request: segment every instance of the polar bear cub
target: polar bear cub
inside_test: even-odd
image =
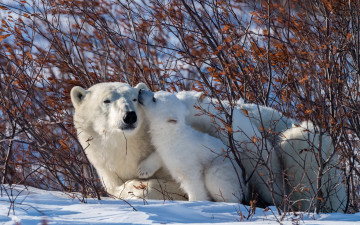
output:
[[[310,121],[306,121],[287,130],[280,135],[280,141],[279,145],[283,160],[284,166],[287,171],[287,178],[290,188],[290,192],[289,196],[291,201],[296,209],[305,211],[313,209],[317,200],[321,202],[322,212],[341,212],[345,211],[347,198],[346,189],[342,181],[342,171],[337,167],[339,162],[338,155],[335,150],[328,135],[324,134],[320,136],[315,126]],[[321,180],[319,180],[319,169],[321,165],[322,173]],[[316,199],[317,192],[322,193],[322,198]],[[321,152],[321,161],[318,157]],[[320,190],[317,189],[320,184]]]
[[[243,201],[247,192],[240,168],[237,167],[236,163],[232,163],[226,152],[227,147],[223,144],[221,140],[204,133],[198,132],[190,126],[186,124],[185,119],[188,112],[186,106],[173,94],[161,91],[154,94],[151,92],[142,90],[139,95],[139,103],[143,106],[145,114],[150,124],[150,130],[152,141],[160,157],[174,179],[178,181],[183,189],[188,195],[190,201],[204,201],[212,199],[216,201],[236,202]],[[157,159],[155,155],[151,155],[144,161],[151,164],[151,158]]]

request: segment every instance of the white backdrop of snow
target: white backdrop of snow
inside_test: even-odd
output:
[[[82,203],[76,198],[70,198],[71,194],[67,194],[60,192],[50,191],[46,191],[30,187],[26,189],[22,186],[16,186],[13,190],[13,196],[16,197],[14,212],[11,209],[8,217],[10,202],[8,195],[4,192],[0,199],[0,224],[10,225],[18,222],[23,225],[32,224],[41,224],[45,219],[48,224],[214,224],[249,224],[253,225],[266,224],[280,224],[276,221],[278,217],[275,207],[271,207],[269,211],[260,208],[256,209],[255,215],[251,216],[248,220],[244,219],[240,221],[239,211],[246,216],[248,207],[240,204],[230,203],[207,202],[166,201],[150,200],[145,202],[141,200],[129,200],[129,203],[138,211],[135,211],[124,201],[107,198],[101,200],[87,199],[87,203]],[[344,214],[338,213],[314,215],[310,214],[300,213],[297,217],[293,215],[288,215],[283,222],[283,224],[294,224],[294,219],[298,220],[299,224],[326,224],[333,225],[337,224],[348,225],[360,224],[360,213],[352,214]],[[9,190],[8,186],[4,187]]]

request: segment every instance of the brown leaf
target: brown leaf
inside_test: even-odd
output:
[[[232,41],[230,40],[232,40],[230,36],[226,37],[224,41],[228,43]]]
[[[145,184],[141,183],[139,186],[133,185],[133,187],[139,190],[143,190],[146,189],[147,186]]]
[[[249,116],[249,114],[247,110],[245,109],[241,109],[243,113],[247,116]]]
[[[253,143],[256,143],[258,140],[254,135],[252,138]]]
[[[0,35],[0,42],[4,40],[6,38],[10,36],[12,34],[6,34],[4,35]]]
[[[233,133],[233,130],[230,126],[226,125],[225,128],[226,128],[228,132]]]
[[[230,29],[230,25],[225,25],[222,30],[224,32],[228,31]]]
[[[30,52],[26,52],[26,54],[29,58],[29,59],[33,60],[32,54]]]
[[[59,142],[63,147],[67,147],[67,145],[64,141],[60,139]]]

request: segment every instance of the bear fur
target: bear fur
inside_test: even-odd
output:
[[[281,204],[283,192],[281,181],[281,169],[279,159],[271,145],[266,140],[262,138],[260,133],[256,126],[244,115],[239,107],[235,106],[233,110],[232,121],[232,127],[233,135],[236,147],[239,152],[238,156],[246,172],[246,176],[249,180],[249,188],[260,197],[260,203],[267,205],[274,204],[274,200],[277,204]],[[175,95],[189,108],[189,113],[186,118],[187,123],[199,131],[207,133],[215,137],[220,138],[225,145],[229,147],[229,142],[225,126],[222,121],[226,121],[225,114],[214,108],[218,102],[216,100],[203,96],[202,92],[190,91],[181,91]],[[225,100],[222,103],[227,111],[230,111],[230,106]],[[199,108],[207,112],[202,114]],[[272,193],[268,190],[274,190]]]
[[[277,135],[286,130],[292,127],[295,122],[293,119],[286,117],[280,112],[270,107],[263,106],[261,105],[248,103],[244,103],[243,99],[240,99],[236,104],[243,110],[245,110],[252,123],[260,130],[264,130],[266,131],[273,132]]]
[[[256,127],[261,128],[269,132],[268,139],[270,138],[280,156],[282,165],[286,174],[286,186],[287,192],[294,209],[304,211],[312,211],[316,205],[317,181],[317,174],[319,170],[319,165],[315,155],[321,150],[322,158],[323,162],[329,160],[327,164],[323,169],[324,173],[321,179],[322,184],[320,189],[323,195],[320,206],[322,212],[342,212],[346,209],[347,201],[347,195],[345,186],[343,182],[342,170],[338,169],[339,157],[335,151],[329,136],[324,134],[320,137],[318,130],[311,122],[305,121],[298,124],[295,120],[283,116],[281,112],[269,107],[252,104],[246,104],[241,100],[237,103],[241,109],[246,110],[250,119]],[[320,138],[321,139],[321,149],[320,147]]]
[[[170,172],[173,178],[179,182],[184,190],[188,195],[190,201],[203,201],[210,200],[230,202],[240,202],[247,198],[247,189],[244,182],[241,170],[228,156],[226,151],[227,147],[223,144],[221,140],[204,133],[197,131],[187,124],[185,120],[188,111],[186,106],[173,94],[161,91],[154,94],[148,91],[142,91],[139,97],[139,102],[143,105],[145,113],[150,125],[150,131],[153,143],[165,166]],[[151,163],[152,155],[144,162]]]
[[[71,92],[71,99],[75,108],[74,123],[77,130],[79,140],[89,160],[94,166],[106,191],[113,196],[121,198],[128,198],[132,197],[154,199],[186,199],[178,183],[174,182],[166,169],[162,168],[163,163],[151,143],[148,124],[143,111],[137,101],[139,89],[149,90],[142,82],[134,88],[124,83],[113,82],[96,84],[87,90],[80,87],[74,87]],[[253,104],[245,104],[240,100],[235,107],[235,115],[242,111],[248,116],[243,115],[234,121],[232,128],[235,133],[235,141],[255,137],[259,142],[254,146],[248,144],[236,147],[242,150],[242,163],[247,165],[246,174],[250,180],[250,188],[257,191],[266,204],[273,204],[272,199],[279,203],[283,197],[282,180],[278,173],[284,167],[288,181],[287,191],[295,207],[301,210],[305,210],[310,207],[311,196],[317,191],[314,187],[314,173],[308,177],[301,176],[307,171],[317,171],[317,165],[314,160],[314,156],[305,150],[314,147],[309,140],[315,139],[315,147],[320,139],[313,126],[305,125],[298,126],[294,120],[285,117],[278,111],[270,108]],[[179,99],[187,106],[189,113],[186,117],[186,123],[200,131],[221,139],[225,145],[229,145],[222,121],[226,117],[213,107],[216,102],[209,98],[204,98],[202,93],[190,91],[176,94]],[[332,165],[336,163],[338,157],[334,152],[329,136],[323,135],[321,141],[323,155],[333,154],[329,165],[324,171],[322,190],[326,199],[329,193],[328,201],[323,203],[327,212],[341,211],[345,208],[346,190],[341,180],[341,171]],[[281,162],[276,156],[272,146],[263,140],[260,133],[263,129],[275,131],[275,135],[271,142],[275,147],[277,154],[281,156]],[[254,166],[254,161],[248,159],[250,154],[254,154],[261,158],[270,160]],[[275,196],[270,196],[269,184],[275,185]],[[214,117],[202,113],[194,105],[209,111]],[[130,125],[123,122],[128,112],[133,112],[126,119]],[[273,169],[276,175],[268,173],[266,167]],[[224,100],[223,105],[229,110],[229,104]],[[304,160],[305,165],[298,166],[300,160]],[[266,151],[258,147],[264,143]],[[310,194],[298,190],[310,190]],[[297,201],[301,203],[301,207],[296,206]],[[257,168],[252,176],[252,171]]]
[[[306,152],[305,149],[311,149],[319,144],[320,137],[315,131],[314,126],[309,122],[304,122],[298,125],[295,120],[283,116],[282,113],[272,108],[254,104],[246,104],[240,100],[234,110],[244,111],[254,127],[248,126],[246,129],[267,131],[267,140],[270,140],[274,147],[276,154],[271,154],[280,156],[280,161],[275,157],[272,158],[272,170],[277,171],[280,169],[285,171],[284,176],[275,176],[275,193],[274,198],[276,203],[281,203],[283,194],[289,195],[295,209],[304,211],[313,209],[313,197],[317,191],[316,186],[316,171],[318,171],[318,166],[313,152]],[[321,139],[322,144],[321,149],[324,161],[330,157],[328,165],[324,170],[323,183],[321,189],[323,193],[323,198],[327,201],[322,203],[323,212],[342,212],[346,208],[347,196],[345,185],[342,181],[342,172],[337,168],[338,156],[334,150],[330,137],[324,134]],[[187,118],[187,122],[200,131],[209,133],[222,139],[224,143],[228,144],[228,140],[223,138],[227,136],[220,133],[220,130],[223,126],[220,120],[225,117],[215,110],[211,99],[204,97],[202,92],[187,91],[177,93],[178,98],[180,99],[187,105],[190,112]],[[265,204],[273,204],[269,194],[264,196],[264,193],[269,193],[269,188],[265,183],[259,182],[259,179],[253,179],[256,181],[250,182],[256,192],[265,200]],[[249,177],[249,171],[254,164],[245,161],[246,173]],[[242,128],[245,128],[243,118],[239,122],[233,121],[233,126],[237,126],[238,122]],[[199,108],[206,111],[212,115],[221,119],[214,119],[208,115],[204,115]],[[285,190],[276,186],[284,184],[282,178],[286,180]],[[234,133],[234,140],[239,141],[239,134]],[[221,101],[225,107],[229,107],[227,101]],[[256,172],[264,174],[262,170],[256,169]],[[253,151],[243,151],[248,153]],[[308,177],[303,177],[305,173]]]
[[[148,128],[148,123],[144,116],[143,110],[139,107],[138,100],[138,93],[141,88],[147,89],[146,85],[140,83],[134,88],[127,84],[118,82],[112,82],[110,83],[101,83],[94,85],[86,90],[80,87],[74,87],[71,91],[71,99],[75,109],[74,118],[74,122],[77,132],[79,140],[90,162],[95,168],[106,191],[111,195],[121,198],[127,198],[140,193],[140,198],[144,197],[160,199],[165,198],[161,193],[157,193],[152,190],[163,190],[170,186],[171,192],[178,193],[173,196],[168,196],[172,199],[184,199],[179,188],[179,185],[170,180],[170,176],[167,171],[160,170],[153,176],[161,179],[152,179],[145,181],[135,180],[138,176],[137,168],[139,163],[155,150],[151,143]]]
[[[342,172],[337,167],[340,159],[334,150],[330,137],[325,134],[320,136],[317,128],[310,122],[303,122],[299,125],[295,125],[281,134],[279,146],[287,176],[290,201],[295,209],[303,211],[313,210],[318,201],[320,201],[321,212],[342,212],[346,209],[347,197],[346,190],[342,180]],[[322,193],[322,199],[316,199],[318,190],[317,186],[318,182],[319,161],[316,157],[320,151],[321,153],[322,164],[328,161],[323,170],[320,189]]]

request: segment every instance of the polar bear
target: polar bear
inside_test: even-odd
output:
[[[244,103],[243,99],[241,99],[236,102],[236,106],[244,112],[250,120],[256,129],[260,131],[265,130],[269,132],[273,132],[277,135],[286,130],[290,128],[296,123],[293,119],[286,117],[280,112],[272,108],[256,104]],[[182,100],[188,107],[194,116],[189,116],[188,118],[190,123],[197,129],[203,132],[210,132],[214,135],[218,131],[218,127],[213,123],[209,124],[206,117],[199,117],[200,110],[208,111],[204,113],[207,114],[209,111],[208,110],[214,108],[210,105],[207,106],[201,102],[206,98],[203,92],[191,91],[182,91],[176,94],[178,98]],[[229,103],[225,100],[220,101],[225,107],[229,108]],[[210,110],[210,114],[211,113],[214,113],[214,110]],[[218,114],[220,112],[215,112]]]
[[[338,156],[335,151],[331,142],[330,137],[324,134],[320,137],[319,133],[311,122],[302,122],[300,125],[296,125],[280,134],[280,141],[279,146],[287,176],[289,187],[289,197],[295,209],[303,211],[312,210],[318,201],[323,212],[343,212],[346,207],[347,201],[347,195],[345,187],[342,181],[342,172],[337,168],[339,161]],[[323,173],[320,183],[318,179],[319,169],[321,165]],[[318,186],[320,188],[321,198],[317,199]],[[321,152],[321,163],[318,156]]]
[[[238,106],[248,114],[248,116],[254,125],[260,130],[265,130],[271,132],[275,132],[275,136],[286,130],[292,127],[296,122],[292,119],[285,116],[277,110],[270,107],[249,103],[244,103],[244,99],[240,99],[237,103]]]
[[[282,184],[282,170],[279,158],[273,146],[264,138],[263,138],[256,125],[252,122],[250,118],[244,115],[239,105],[236,105],[232,111],[232,128],[234,143],[236,148],[239,152],[237,156],[240,159],[250,183],[250,189],[259,195],[261,205],[271,205],[275,204],[280,205],[282,202],[284,192]],[[187,123],[196,129],[202,132],[208,133],[213,136],[221,139],[225,145],[229,146],[229,140],[224,123],[226,117],[222,110],[217,110],[219,103],[217,100],[206,97],[201,92],[191,91],[181,91],[175,95],[186,105],[189,110],[189,114],[186,118]],[[226,111],[231,112],[231,107],[227,101],[220,101]]]
[[[71,99],[75,109],[74,118],[74,123],[77,130],[78,138],[90,162],[95,168],[106,191],[111,195],[121,198],[128,198],[133,195],[142,195],[137,197],[143,197],[161,199],[168,198],[185,200],[178,184],[171,180],[167,171],[160,170],[152,177],[157,179],[152,179],[144,181],[136,180],[138,177],[137,168],[139,163],[155,150],[151,143],[148,128],[148,123],[144,117],[143,110],[139,107],[138,100],[138,93],[141,88],[147,89],[146,85],[141,83],[134,88],[127,84],[118,82],[112,82],[108,83],[101,83],[94,85],[86,90],[80,87],[74,87],[71,91]],[[169,193],[176,193],[172,195],[163,195],[163,191],[169,188]]]
[[[261,205],[268,205],[277,204],[281,204],[283,195],[281,169],[279,159],[272,146],[266,140],[262,138],[260,133],[256,127],[252,123],[242,112],[239,107],[235,107],[233,111],[232,123],[232,127],[235,143],[235,147],[239,150],[234,156],[243,167],[246,173],[243,177],[247,176],[249,188],[259,195]],[[193,91],[184,91],[176,94],[176,96],[186,107],[189,111],[185,119],[187,124],[199,131],[221,139],[226,146],[229,146],[228,135],[224,133],[225,127],[222,121],[225,121],[225,114],[216,109],[216,101],[207,97],[204,97],[202,93]],[[146,178],[150,176],[161,167],[162,163],[160,157],[155,153],[139,165],[139,177]],[[226,110],[230,110],[227,103],[223,101]],[[204,109],[207,113],[201,113],[198,108]]]
[[[288,195],[293,203],[295,209],[308,210],[310,205],[314,206],[313,198],[316,192],[316,173],[319,168],[313,153],[305,151],[308,149],[313,149],[319,144],[320,138],[311,122],[303,122],[299,125],[295,120],[286,117],[280,112],[272,108],[255,104],[245,104],[243,100],[239,100],[236,105],[240,110],[245,111],[253,126],[259,130],[266,130],[271,134],[265,138],[271,141],[277,154],[280,158],[280,161],[274,160],[274,162],[281,164],[280,168],[284,171],[287,182],[285,186],[284,194]],[[321,149],[324,160],[329,159],[328,165],[323,169],[324,173],[322,180],[321,190],[323,194],[323,201],[322,205],[326,212],[341,212],[346,208],[347,200],[347,195],[345,186],[342,180],[342,172],[337,168],[338,156],[335,152],[329,136],[323,134],[321,140],[322,144]],[[213,123],[209,123],[209,116],[202,115],[201,110],[206,111],[214,116],[219,116],[214,107],[208,104],[209,100],[204,97],[203,93],[194,91],[183,91],[176,95],[187,105],[190,112],[189,116],[187,117],[188,123],[193,125],[197,129],[203,132],[208,132],[215,136],[219,136],[223,139],[224,135],[219,134],[219,123],[221,128],[221,121],[212,119]],[[259,192],[265,191],[265,185],[258,183],[255,188]],[[222,101],[222,103],[226,108],[229,103]],[[282,180],[277,179],[278,184],[283,184]],[[277,201],[280,201],[281,196],[278,196]],[[221,114],[219,118],[224,118]],[[301,207],[295,207],[301,205]]]
[[[287,192],[294,209],[305,211],[313,210],[317,201],[320,201],[320,207],[323,212],[344,212],[347,202],[347,195],[345,186],[343,182],[342,171],[338,169],[339,157],[336,153],[328,135],[323,134],[321,138],[321,147],[319,146],[320,142],[320,136],[313,124],[309,121],[305,121],[298,124],[295,120],[285,117],[281,112],[269,107],[252,104],[246,104],[241,100],[237,103],[241,109],[247,111],[249,117],[256,127],[260,129],[262,127],[268,132],[274,146],[281,156],[281,160],[286,175],[287,187],[286,185]],[[317,181],[319,166],[318,160],[315,156],[321,148],[322,162],[327,164],[323,169],[323,175],[321,181],[320,189],[323,196],[320,200],[316,200],[317,186]]]
[[[188,110],[184,104],[173,94],[167,92],[159,91],[154,94],[148,91],[142,91],[139,95],[139,102],[144,108],[145,114],[148,119],[152,141],[158,154],[174,179],[178,181],[183,189],[188,195],[190,201],[204,201],[214,199],[215,201],[236,202],[243,201],[247,196],[247,189],[244,182],[241,170],[236,163],[232,162],[226,150],[227,148],[220,139],[211,136],[207,134],[197,131],[190,126],[186,124],[185,119]],[[145,161],[151,164],[152,155]]]

